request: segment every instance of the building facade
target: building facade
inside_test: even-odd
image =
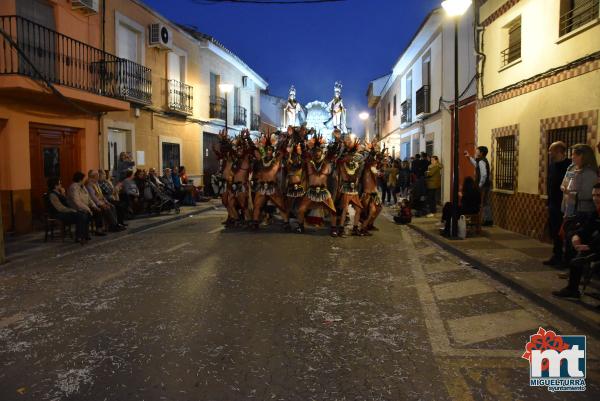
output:
[[[5,230],[18,233],[27,232],[42,221],[43,209],[42,195],[46,190],[46,179],[52,177],[61,177],[64,186],[70,185],[74,171],[85,171],[99,166],[99,149],[98,136],[101,131],[101,115],[115,111],[128,112],[130,106],[125,93],[139,91],[138,84],[127,79],[125,65],[130,69],[144,68],[136,63],[130,63],[102,49],[101,22],[97,8],[80,7],[68,0],[5,0],[0,3],[0,28],[3,32],[0,42],[0,146],[0,196]],[[111,66],[110,77],[105,74],[105,66]]]
[[[580,142],[595,146],[598,139],[598,115],[600,108],[600,13],[598,0],[574,1],[548,0],[489,0],[480,7],[480,24],[484,30],[480,51],[485,55],[485,62],[480,63],[481,78],[478,97],[478,144],[489,147],[493,184],[492,203],[495,223],[505,228],[539,239],[544,238],[546,230],[546,186],[548,170],[548,145],[562,139],[569,147]]]
[[[287,103],[287,99],[282,97],[276,96],[268,93],[268,91],[261,91],[260,100],[260,106],[261,124],[260,131],[269,134],[273,133],[281,129],[284,123],[284,109]]]
[[[200,50],[195,39],[182,29],[137,0],[106,0],[105,33],[105,44],[108,51],[113,52],[119,57],[143,66],[137,69],[129,69],[125,72],[131,81],[140,83],[142,90],[127,94],[131,105],[128,111],[107,113],[102,120],[101,153],[101,166],[106,169],[114,169],[121,151],[131,153],[138,169],[156,168],[159,172],[166,167],[185,166],[189,177],[199,178],[202,172],[201,117],[201,102],[198,94],[200,87]]]
[[[454,24],[447,18],[443,9],[439,8],[429,13],[405,50],[394,65],[390,74],[379,78],[370,83],[367,93],[369,107],[373,108],[374,130],[377,138],[388,148],[389,154],[395,158],[406,160],[418,153],[424,151],[431,155],[437,155],[445,166],[443,170],[442,195],[443,200],[449,200],[452,174],[452,144],[453,122],[450,109],[454,99]],[[474,12],[472,7],[461,19],[459,25],[459,55],[460,127],[461,149],[473,150],[475,129],[476,60],[474,52]],[[461,176],[470,175],[471,171],[465,163],[460,165]]]

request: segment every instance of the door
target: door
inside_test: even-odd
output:
[[[61,127],[30,125],[30,156],[32,212],[35,217],[40,217],[44,210],[42,196],[47,190],[47,179],[54,177],[60,177],[66,189],[72,182],[72,177],[75,171],[79,168],[77,138],[77,130]]]
[[[203,166],[204,170],[203,172],[205,187],[209,192],[212,192],[211,181],[211,176],[219,171],[219,162],[217,157],[213,150],[213,145],[216,146],[218,145],[218,136],[214,134],[205,132],[203,134]]]
[[[16,4],[17,15],[29,20],[20,20],[18,24],[17,29],[19,36],[19,46],[27,58],[34,64],[36,69],[45,76],[45,78],[56,83],[56,68],[55,64],[57,59],[56,38],[51,30],[55,30],[54,8],[48,1],[42,0],[18,0]],[[20,56],[19,65],[19,70],[21,74],[32,76],[37,76],[32,65],[24,57]],[[43,26],[41,27],[34,25],[34,23]]]
[[[129,131],[122,130],[109,128],[108,133],[108,141],[107,145],[108,153],[108,159],[107,168],[112,171],[112,170],[116,169],[119,158],[121,152],[129,152],[130,150],[127,145],[128,139]]]

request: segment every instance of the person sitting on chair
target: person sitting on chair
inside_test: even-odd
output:
[[[472,177],[468,176],[463,180],[462,190],[459,194],[460,199],[458,215],[468,215],[479,214],[481,207],[481,197],[478,185]],[[443,233],[447,235],[450,233],[450,226],[453,210],[453,206],[451,202],[447,202],[444,206],[442,214],[442,221],[446,224]]]
[[[89,234],[89,214],[83,211],[76,210],[70,207],[60,178],[49,178],[47,184],[48,184],[47,203],[46,205],[49,216],[59,220],[65,225],[75,224],[76,228],[75,235],[75,241],[84,244],[90,239]]]
[[[576,252],[576,257],[569,262],[569,281],[567,287],[557,291],[553,291],[553,295],[558,297],[575,298],[580,298],[579,286],[585,263],[594,258],[594,254],[599,256],[594,260],[600,260],[600,184],[594,184],[592,192],[592,197],[596,208],[596,212],[594,216],[585,220],[581,223],[571,232],[566,234],[566,245]]]

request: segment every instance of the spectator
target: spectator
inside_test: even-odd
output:
[[[412,212],[407,199],[402,199],[401,204],[401,206],[397,216],[394,216],[394,221],[398,224],[402,224],[402,225],[411,223],[412,219]]]
[[[175,197],[176,192],[174,184],[172,175],[171,170],[170,168],[165,168],[163,172],[163,175],[160,179],[166,191],[171,197]]]
[[[577,257],[569,262],[570,269],[568,286],[558,291],[554,291],[553,295],[559,297],[580,298],[579,285],[582,274],[583,268],[586,262],[597,261],[600,254],[600,184],[594,184],[592,191],[592,197],[595,210],[588,219],[583,220],[575,230],[567,235],[569,246],[577,253]],[[574,162],[577,157],[573,156]]]
[[[563,216],[561,208],[563,197],[563,193],[561,189],[561,184],[568,168],[572,161],[566,157],[567,148],[565,142],[559,141],[551,144],[549,148],[549,155],[551,160],[548,171],[547,189],[548,201],[547,205],[548,209],[548,217],[550,236],[553,241],[553,249],[551,258],[543,262],[545,265],[554,266],[560,266],[563,262],[563,241],[560,234],[560,230],[563,222]]]
[[[473,178],[468,176],[463,180],[462,190],[459,194],[459,206],[458,215],[468,215],[477,214],[480,212],[482,199],[478,186]],[[445,225],[444,234],[449,235],[451,226],[450,226],[453,209],[452,203],[448,202],[444,205],[442,216],[442,221]]]
[[[396,205],[398,201],[397,196],[398,188],[398,184],[399,164],[397,160],[393,160],[388,170],[387,186],[389,195],[388,196],[391,204]],[[393,196],[393,204],[391,202]]]
[[[441,172],[442,166],[437,156],[432,156],[431,163],[428,167],[426,174],[426,181],[428,201],[429,213],[426,217],[433,217],[433,214],[437,212],[437,203],[440,198],[441,186]]]
[[[68,193],[68,203],[70,207],[76,210],[87,214],[93,217],[95,224],[95,235],[100,236],[107,235],[102,231],[103,223],[103,217],[102,212],[92,201],[87,190],[83,184],[83,180],[85,176],[82,172],[75,172],[73,178],[73,182],[69,188]]]
[[[181,191],[181,179],[179,173],[179,169],[177,166],[173,167],[172,174],[171,174],[174,187],[179,199],[182,199],[180,191]]]
[[[98,173],[95,169],[88,172],[88,178],[86,186],[87,190],[92,201],[102,212],[104,219],[108,222],[108,226],[109,231],[114,232],[123,230],[125,227],[118,222],[116,207],[106,200],[98,184]]]
[[[388,200],[388,196],[387,175],[389,166],[387,158],[383,158],[382,165],[377,176],[377,182],[382,198],[382,202],[385,206]]]
[[[157,175],[156,172],[155,168],[150,168],[148,174],[148,178],[156,187],[161,188],[164,186],[163,184]]]
[[[122,194],[125,198],[125,201],[127,205],[128,211],[131,214],[135,214],[139,210],[140,200],[140,193],[139,189],[136,184],[135,180],[133,176],[133,171],[127,171],[125,180],[122,183]]]
[[[418,152],[412,159],[411,166],[411,173],[414,174],[417,179],[420,177],[421,169],[421,156]]]
[[[195,197],[196,193],[196,189],[188,178],[186,170],[184,166],[179,166],[179,174],[181,185],[181,189],[180,189],[183,193],[183,197],[182,204],[189,206],[196,206]]]
[[[65,191],[59,178],[50,178],[48,181],[47,210],[50,217],[60,220],[66,225],[75,224],[76,229],[75,234],[75,241],[79,242],[83,245],[90,239],[89,234],[89,219],[90,215],[85,211],[79,211],[69,206],[68,200],[65,195]]]
[[[594,151],[591,146],[584,144],[577,144],[572,147],[573,153],[572,165],[568,168],[561,185],[563,193],[563,209],[565,217],[580,221],[589,217],[595,213],[595,206],[591,195],[593,186],[597,183],[597,163]]]
[[[466,150],[464,154],[475,168],[476,176],[476,180],[482,197],[483,219],[483,226],[489,226],[493,225],[493,219],[491,210],[490,199],[491,184],[490,167],[489,163],[486,157],[488,153],[488,148],[484,146],[479,146],[476,150],[475,157],[471,157]]]
[[[397,184],[401,198],[405,198],[408,196],[408,192],[411,182],[411,174],[409,164],[407,161],[402,161],[400,167],[398,175],[398,180]]]
[[[116,211],[118,224],[124,227],[128,225],[124,221],[127,210],[127,205],[125,201],[121,201],[119,194],[122,183],[118,183],[116,188],[107,178],[107,175],[104,170],[100,169],[98,172],[98,185],[104,197],[108,202],[114,206]]]
[[[122,182],[126,178],[126,174],[128,170],[132,170],[135,165],[135,163],[132,159],[131,155],[126,152],[120,152],[119,159],[117,163],[116,169],[113,170],[113,177],[116,182]]]

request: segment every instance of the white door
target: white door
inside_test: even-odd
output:
[[[141,51],[140,44],[141,40],[139,32],[138,32],[123,24],[118,24],[118,56],[135,62],[140,62],[140,57]]]
[[[114,170],[117,166],[117,161],[119,160],[119,156],[121,152],[126,152],[130,151],[127,145],[127,136],[129,133],[128,131],[116,129],[109,128],[108,135],[108,162],[107,166],[109,170]]]

